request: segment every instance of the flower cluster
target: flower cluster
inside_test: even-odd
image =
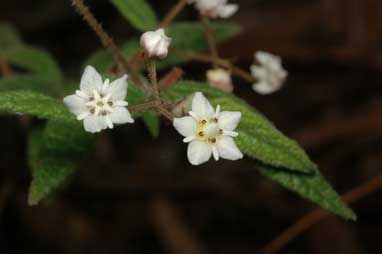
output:
[[[273,55],[266,52],[260,51],[255,54],[255,58],[260,65],[255,64],[251,66],[251,72],[254,77],[259,81],[253,84],[253,89],[260,94],[266,95],[275,92],[281,88],[288,74],[282,67],[281,58],[278,56]]]

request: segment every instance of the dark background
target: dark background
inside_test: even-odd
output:
[[[16,117],[1,117],[1,132],[0,174],[0,253],[133,253],[166,253],[189,254],[204,252],[223,254],[245,254],[254,253],[315,206],[258,175],[249,160],[212,162],[199,167],[191,167],[186,160],[186,146],[181,142],[181,138],[167,122],[162,123],[162,131],[158,140],[151,139],[142,123],[102,133],[92,154],[84,160],[76,174],[67,185],[52,198],[35,207],[27,207],[26,198],[30,175],[26,160],[26,140],[28,132]],[[243,34],[220,47],[221,56],[234,58],[237,64],[246,69],[252,63],[254,50],[265,50],[281,55],[290,74],[287,84],[280,92],[269,96],[256,95],[247,84],[237,78],[235,93],[244,98],[268,117],[285,133],[294,138],[305,148],[337,191],[342,194],[380,174],[382,163],[381,135],[382,131],[382,2],[375,0],[270,0],[264,1],[238,0],[242,10],[232,19],[244,26]],[[101,46],[97,38],[70,6],[70,1],[36,0],[3,1],[0,5],[0,20],[14,24],[28,43],[48,50],[56,57],[67,75],[78,79],[84,59]],[[359,216],[358,222],[352,223],[333,216],[326,218],[290,243],[280,253],[324,253],[369,254],[382,252],[380,240],[382,232],[382,194],[376,192],[351,205]],[[107,1],[88,1],[97,17],[119,43],[137,34]],[[185,78],[203,79],[207,65],[191,63],[181,66],[186,72]],[[176,0],[150,1],[162,17]],[[189,6],[178,19],[194,19],[197,13]]]

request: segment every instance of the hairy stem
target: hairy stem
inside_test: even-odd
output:
[[[116,45],[113,40],[106,32],[90,10],[84,3],[83,0],[72,0],[73,7],[75,5],[76,10],[80,13],[91,28],[97,35],[100,39],[105,48],[109,48],[117,61],[121,64],[126,73],[128,73],[132,82],[138,86],[146,92],[148,91],[147,85],[142,81],[138,74],[133,67],[128,61]]]
[[[157,103],[156,101],[151,101],[149,102],[129,107],[128,108],[129,111],[132,112],[136,112],[152,109],[156,107]]]
[[[158,100],[160,99],[158,83],[157,76],[156,64],[155,60],[153,60],[148,67],[148,71],[150,80],[152,85],[152,93],[155,99]]]
[[[187,5],[188,1],[186,0],[179,0],[177,4],[172,7],[163,20],[159,25],[159,27],[163,28],[168,26],[168,25],[172,23],[172,22],[184,8]]]
[[[171,86],[180,79],[183,75],[183,70],[177,67],[175,67],[161,79],[158,84],[159,90],[163,90],[170,87]]]
[[[201,16],[200,18],[204,31],[204,32],[212,58],[214,60],[212,63],[213,67],[216,68],[218,67],[218,64],[216,63],[216,59],[219,59],[218,48],[217,50],[216,42],[214,38],[213,32],[210,26],[209,19],[205,16]]]

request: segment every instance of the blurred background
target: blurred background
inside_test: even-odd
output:
[[[52,198],[35,207],[27,207],[26,198],[30,175],[26,160],[26,139],[28,132],[15,117],[1,116],[0,189],[0,254],[21,253],[109,253],[154,254],[165,253],[188,254],[210,253],[225,254],[254,254],[281,232],[315,206],[262,177],[254,171],[251,161],[230,162],[226,161],[213,162],[197,167],[190,166],[186,159],[186,147],[174,129],[165,121],[158,140],[153,141],[141,122],[129,128],[120,128],[102,133],[92,154],[84,160],[70,182]],[[382,165],[382,2],[374,0],[231,0],[241,5],[240,12],[232,19],[243,26],[243,34],[219,47],[221,55],[233,59],[241,68],[249,69],[255,50],[264,50],[281,55],[290,74],[287,84],[280,92],[269,96],[261,96],[254,93],[248,83],[235,78],[235,93],[265,114],[282,131],[299,142],[308,152],[337,191],[342,194],[380,174]],[[84,59],[101,46],[99,40],[70,6],[70,1],[34,0],[1,1],[0,20],[13,24],[20,32],[27,43],[46,49],[52,53],[69,76],[78,79]],[[345,254],[382,253],[380,239],[382,232],[382,193],[376,192],[351,205],[360,217],[355,224],[333,216],[326,218],[290,243],[280,253]],[[137,34],[107,0],[87,1],[106,29],[119,43]],[[204,80],[207,65],[191,63],[182,66],[187,79]],[[155,0],[150,2],[162,17],[176,0]],[[196,12],[189,6],[177,20],[196,19]]]

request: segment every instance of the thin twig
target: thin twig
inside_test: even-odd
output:
[[[128,107],[128,110],[131,112],[137,112],[141,111],[155,108],[157,104],[156,101],[153,101],[149,102],[142,104],[134,106]]]
[[[158,84],[159,90],[163,90],[170,87],[182,77],[184,72],[183,71],[181,68],[175,67],[161,79]]]
[[[6,60],[6,58],[0,54],[0,74],[3,76],[8,76],[12,75],[13,72],[10,66]]]
[[[156,107],[157,112],[158,112],[168,119],[171,123],[173,121],[174,117],[173,113],[168,110],[164,105],[161,104]]]
[[[159,90],[157,76],[156,64],[155,60],[152,60],[149,66],[148,65],[148,70],[149,76],[152,86],[153,95],[156,100],[160,100]]]
[[[91,28],[97,35],[100,39],[105,48],[109,48],[113,54],[115,58],[122,66],[126,73],[130,75],[132,82],[147,92],[148,88],[146,84],[142,81],[138,74],[133,67],[128,61],[123,54],[116,45],[113,40],[106,32],[90,10],[84,3],[83,0],[72,0],[72,4],[76,7],[76,10],[80,13]]]
[[[216,59],[219,59],[218,48],[217,50],[216,42],[214,38],[213,32],[210,26],[209,21],[207,17],[202,15],[200,18],[204,31],[205,36],[207,41],[210,52],[214,60],[212,63],[215,69],[216,67],[217,69],[218,65],[216,62]]]
[[[159,27],[163,28],[168,26],[168,25],[172,23],[172,22],[184,8],[187,5],[188,1],[186,0],[179,0],[177,4],[171,8],[163,20],[159,25]]]
[[[255,82],[256,80],[250,73],[240,68],[235,66],[229,61],[224,59],[218,58],[214,58],[208,55],[204,54],[197,53],[178,50],[171,52],[173,53],[191,60],[207,63],[214,63],[219,66],[229,69],[231,72],[233,74],[251,83]]]
[[[320,208],[317,208],[304,216],[294,224],[283,232],[263,248],[259,253],[267,254],[271,254],[277,252],[283,248],[287,244],[295,238],[300,235],[321,220],[330,215],[329,212]],[[370,181],[354,189],[342,196],[343,201],[348,204],[355,202],[374,192],[378,190],[382,190],[382,176],[378,176]]]
[[[206,253],[202,244],[193,234],[189,228],[185,225],[181,219],[176,207],[167,200],[158,198],[152,202],[151,206],[152,216],[152,220],[154,228],[162,239],[163,242],[168,252],[168,253],[185,254],[201,254]]]

